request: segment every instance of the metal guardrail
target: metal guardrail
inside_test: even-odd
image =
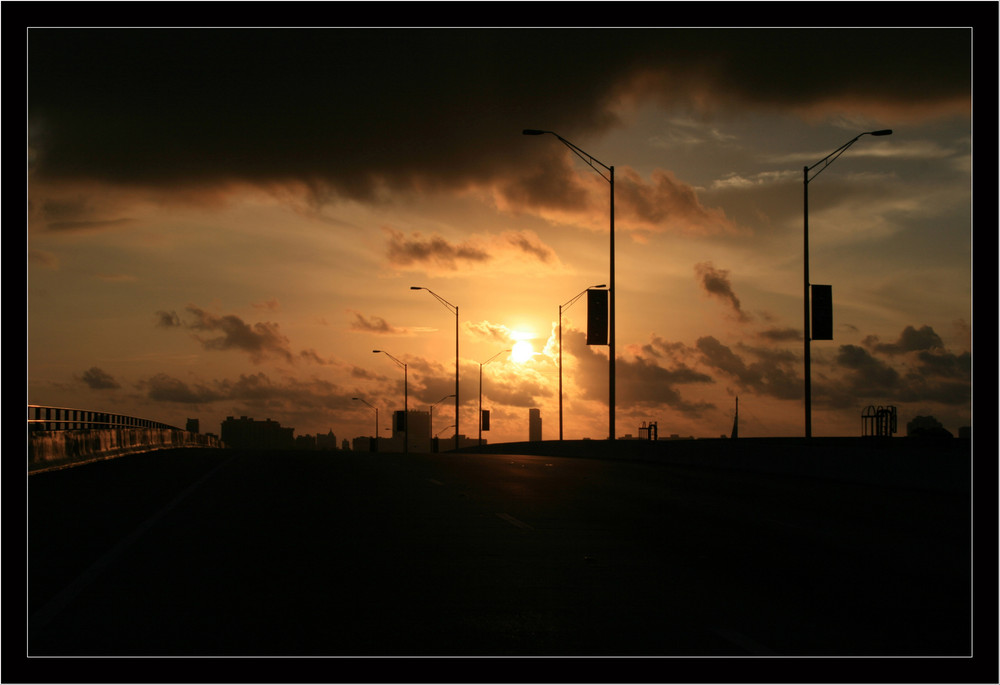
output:
[[[35,405],[28,405],[28,431],[92,430],[126,428],[184,430],[178,427],[147,419],[125,415],[69,408]]]

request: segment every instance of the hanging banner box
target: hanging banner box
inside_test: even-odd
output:
[[[812,315],[812,331],[811,340],[833,340],[832,301],[832,286],[826,285],[811,285],[811,291],[812,307],[811,311]]]
[[[592,289],[587,291],[588,297],[588,312],[587,345],[608,345],[609,305],[609,290]]]

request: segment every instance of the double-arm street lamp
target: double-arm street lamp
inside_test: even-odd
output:
[[[608,287],[609,309],[609,440],[615,440],[615,370],[616,356],[615,303],[615,235],[614,220],[615,216],[614,207],[614,166],[607,166],[572,143],[552,131],[531,129],[523,129],[523,135],[542,135],[548,133],[554,136],[590,166],[610,184],[610,247],[609,256],[610,262]]]
[[[484,362],[480,362],[479,377],[479,418],[478,425],[479,429],[478,434],[478,442],[480,449],[482,446],[483,415],[482,410],[482,388],[483,366],[484,366],[494,360],[501,354],[512,351],[507,349],[497,353]]]
[[[808,215],[808,188],[811,181],[850,147],[862,137],[866,135],[879,136],[892,135],[892,129],[886,129],[874,131],[863,132],[811,166],[804,166],[803,171],[804,201],[804,380],[805,406],[805,436],[810,439],[812,435],[811,398],[811,356],[810,293],[809,270]]]
[[[457,305],[452,304],[429,289],[425,287],[415,286],[411,286],[410,290],[425,290],[429,293],[450,311],[455,314],[455,423],[455,450],[459,450],[459,309]]]
[[[584,290],[567,302],[559,306],[558,340],[559,352],[558,360],[559,372],[559,441],[563,440],[563,368],[562,355],[563,351],[562,332],[562,317],[563,311],[568,309],[571,305],[591,289],[598,289],[607,287],[603,284],[592,286]]]
[[[352,400],[360,401],[370,408],[375,411],[375,433],[374,438],[375,442],[374,451],[378,452],[378,408],[373,406],[362,398],[358,397],[353,397]]]
[[[384,350],[373,350],[373,353],[383,353],[404,370],[404,411],[403,416],[404,438],[404,454],[408,454],[408,427],[409,423],[408,408],[408,379],[407,364],[399,360]]]

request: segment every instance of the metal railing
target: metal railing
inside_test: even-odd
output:
[[[118,414],[69,408],[34,405],[28,405],[28,431],[92,430],[126,428],[183,430],[178,427],[147,419]]]

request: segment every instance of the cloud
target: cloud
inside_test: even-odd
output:
[[[645,181],[635,170],[622,166],[616,168],[615,185],[615,230],[631,231],[638,240],[648,233],[670,232],[703,235],[731,234],[745,231],[728,218],[722,210],[705,207],[699,200],[695,188],[678,180],[672,172],[660,170],[652,172],[650,182]],[[549,222],[590,227],[594,231],[609,230],[608,181],[595,174],[581,176],[572,165],[572,154],[556,146],[552,154],[563,155],[562,162],[541,161],[519,176],[499,183],[498,195],[495,199],[500,208],[514,213],[530,206]]]
[[[181,326],[181,322],[179,317],[175,311],[168,312],[161,310],[156,312],[155,316],[157,317],[156,326],[169,328]]]
[[[180,380],[163,373],[158,373],[149,378],[138,383],[137,387],[145,392],[147,398],[156,401],[184,404],[204,404],[220,400],[224,398],[220,393],[202,385],[192,387]]]
[[[514,343],[513,331],[505,325],[482,321],[478,322],[466,321],[463,325],[464,330],[477,339],[489,342],[496,342],[506,345]]]
[[[524,269],[525,256],[529,261],[556,266],[558,262],[555,252],[541,241],[535,233],[528,231],[509,231],[494,235],[478,236],[456,243],[452,242],[441,236],[426,237],[416,232],[407,237],[401,232],[390,228],[383,228],[388,237],[386,251],[389,263],[398,267],[430,266],[453,272],[464,267],[490,263],[494,271],[503,267]]]
[[[347,310],[354,315],[355,319],[349,327],[353,330],[386,335],[394,335],[405,334],[409,332],[407,329],[402,329],[389,324],[385,319],[376,316],[366,317],[362,314],[354,310]]]
[[[81,380],[91,389],[98,390],[116,389],[121,387],[119,383],[109,374],[97,367],[92,367],[82,374]]]
[[[685,346],[655,338],[653,343],[641,349],[658,359],[670,358],[671,366],[663,366],[639,355],[634,358],[619,357],[616,363],[616,402],[647,408],[659,405],[665,405],[677,411],[695,416],[714,406],[710,403],[689,401],[682,396],[679,386],[697,384],[714,384],[714,378],[695,369],[680,359],[691,351]],[[574,381],[581,390],[584,398],[608,403],[609,364],[607,356],[598,351],[602,348],[587,345],[585,332],[570,329],[564,332],[564,345],[578,366],[574,373]]]
[[[939,337],[930,326],[915,327],[906,326],[895,343],[881,344],[874,335],[866,337],[863,342],[865,347],[847,344],[839,347],[834,367],[847,373],[825,379],[818,387],[819,398],[836,406],[853,406],[859,402],[878,403],[923,403],[932,402],[953,406],[967,405],[971,398],[971,354],[967,352],[957,354],[947,350]],[[893,363],[877,358],[876,354],[886,355]]]
[[[772,328],[759,331],[757,336],[771,342],[801,341],[803,337],[800,329],[792,328]]]
[[[522,128],[535,126],[559,131],[570,139],[609,131],[628,108],[656,99],[703,112],[733,101],[750,108],[796,107],[804,112],[848,101],[863,111],[968,108],[971,81],[970,29],[191,29],[29,29],[28,34],[28,107],[31,172],[37,179],[96,179],[120,185],[189,187],[244,182],[262,184],[294,180],[314,188],[318,196],[376,201],[383,190],[427,190],[485,185],[528,171],[550,155],[543,145],[519,144]],[[815,50],[817,45],[837,45],[837,50]],[[805,54],[810,60],[791,60],[786,56]],[[63,230],[84,227],[67,222]]]
[[[852,393],[856,396],[866,397],[883,395],[894,395],[901,381],[900,373],[886,363],[877,359],[862,348],[854,345],[842,345],[839,349],[836,361],[839,366],[850,371],[848,378]]]
[[[741,309],[740,300],[736,297],[729,280],[729,271],[716,269],[710,262],[695,264],[694,269],[705,292],[726,302],[730,305],[739,321],[748,321],[749,317]]]
[[[468,243],[453,244],[438,235],[426,238],[415,232],[410,238],[406,238],[401,232],[386,228],[385,230],[389,237],[387,243],[387,256],[390,263],[396,266],[408,266],[428,263],[453,270],[458,267],[458,262],[474,262],[479,263],[489,261],[490,257],[483,249]]]
[[[553,250],[542,242],[536,234],[528,231],[506,232],[501,239],[506,241],[520,252],[544,263],[554,262],[556,258]]]
[[[787,351],[752,348],[741,348],[747,355],[756,359],[749,362],[713,336],[704,336],[697,340],[696,346],[701,354],[701,361],[707,366],[720,372],[734,380],[740,388],[765,396],[769,396],[781,399],[801,399],[803,395],[803,381],[797,376],[795,367],[799,359],[793,354]]]
[[[632,227],[659,232],[669,231],[711,235],[737,232],[742,230],[728,219],[722,210],[706,208],[701,204],[693,187],[679,181],[672,172],[659,170],[653,172],[651,182],[647,185],[636,172],[626,168],[616,177],[615,193],[616,213],[616,227]]]
[[[189,305],[186,310],[195,316],[195,321],[186,324],[187,328],[198,331],[222,332],[221,336],[210,338],[195,337],[206,350],[238,350],[248,353],[253,361],[257,363],[274,356],[290,362],[293,357],[288,348],[288,340],[280,333],[278,324],[267,322],[259,322],[251,325],[234,315],[217,316],[193,305]]]
[[[252,306],[256,309],[264,309],[270,311],[276,311],[280,309],[280,304],[276,298],[271,298],[267,300],[257,303],[252,303]]]
[[[311,349],[300,351],[299,358],[309,362],[321,365],[328,365],[335,364],[336,362],[322,358],[314,349],[310,348]]]
[[[939,335],[929,326],[923,326],[919,330],[908,325],[901,333],[896,343],[880,343],[876,335],[868,336],[863,340],[863,344],[873,351],[892,355],[915,351],[943,348],[943,342]]]
[[[223,402],[229,403],[233,412],[250,414],[260,411],[289,418],[306,416],[317,409],[340,410],[355,409],[351,404],[351,393],[329,382],[314,378],[306,381],[290,379],[277,383],[264,373],[242,374],[235,380],[226,379],[190,384],[164,373],[158,373],[136,384],[150,400],[189,405],[200,405]]]

